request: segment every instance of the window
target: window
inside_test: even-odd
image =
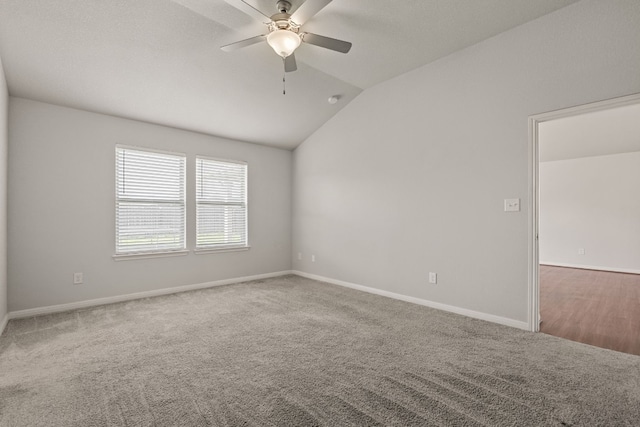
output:
[[[118,146],[116,150],[116,255],[156,253],[185,250],[185,156],[181,155],[127,148]]]
[[[225,161],[196,157],[196,249],[218,249],[241,248],[247,247],[247,205],[246,201],[247,187],[247,163]]]

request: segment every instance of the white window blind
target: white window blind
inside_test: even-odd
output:
[[[185,236],[185,156],[120,147],[116,147],[116,254],[125,254],[166,252],[186,249]]]
[[[221,249],[247,246],[247,165],[243,163],[230,162],[196,157],[196,216],[197,224],[196,249]]]

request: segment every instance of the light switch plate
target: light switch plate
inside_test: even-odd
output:
[[[516,198],[512,199],[504,199],[504,211],[507,212],[519,212],[520,210],[520,200],[519,198]]]

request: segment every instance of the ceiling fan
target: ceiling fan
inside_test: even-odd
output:
[[[258,43],[265,40],[284,61],[285,72],[291,72],[297,69],[294,52],[302,42],[347,54],[353,45],[349,42],[302,31],[300,27],[332,1],[333,0],[305,0],[292,15],[290,12],[292,5],[288,0],[281,0],[276,2],[277,13],[270,15],[242,0],[226,0],[226,2],[267,25],[267,33],[220,47],[224,51],[229,52]],[[270,21],[265,23],[265,18]]]

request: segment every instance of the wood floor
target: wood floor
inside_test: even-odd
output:
[[[541,332],[575,341],[622,352],[640,355],[640,275],[548,266],[540,265],[540,311],[542,322],[540,326]]]

